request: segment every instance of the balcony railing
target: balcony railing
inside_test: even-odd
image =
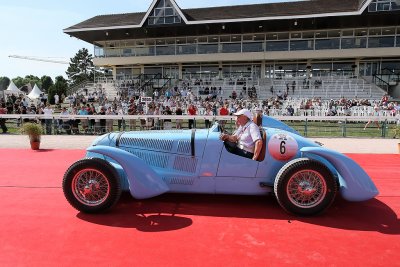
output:
[[[275,40],[256,40],[252,41],[246,40],[231,42],[192,43],[188,44],[175,43],[166,45],[158,45],[123,47],[95,47],[95,57],[99,58],[104,57],[133,57],[152,56],[185,55],[228,53],[268,52],[279,51],[299,51],[316,50],[339,49],[376,48],[400,47],[400,28],[397,32],[393,28],[389,35],[374,35],[371,29],[371,35],[357,36],[327,37],[323,37],[319,34],[312,38]],[[355,34],[359,34],[358,29]],[[367,29],[361,32],[367,32]]]

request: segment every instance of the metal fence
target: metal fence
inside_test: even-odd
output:
[[[208,127],[217,121],[222,121],[227,131],[233,132],[236,127],[234,116],[194,116],[142,115],[127,116],[111,115],[55,115],[51,116],[39,115],[1,114],[0,118],[6,119],[6,125],[9,129],[9,133],[19,134],[19,129],[22,123],[31,122],[41,123],[44,130],[44,134],[73,134],[96,135],[103,134],[112,131],[135,131],[169,129],[184,129],[193,128],[202,129]],[[369,117],[364,116],[360,117],[340,116],[277,116],[273,118],[280,120],[293,128],[306,137],[380,137],[382,138],[391,137],[391,131],[394,131],[398,118],[394,117]],[[363,129],[369,120],[371,122],[366,130]]]

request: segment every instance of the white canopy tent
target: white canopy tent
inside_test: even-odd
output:
[[[13,94],[18,96],[19,94],[23,93],[23,92],[19,90],[15,84],[11,81],[8,87],[4,92],[6,94]]]
[[[34,89],[33,87],[32,91],[28,94],[28,96],[31,100],[40,98],[42,93],[43,93],[38,87],[35,83]]]

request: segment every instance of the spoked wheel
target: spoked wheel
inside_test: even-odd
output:
[[[288,212],[300,215],[313,215],[324,211],[333,203],[338,189],[337,183],[334,177],[327,167],[319,162],[305,158],[302,158],[291,161],[284,166],[277,175],[274,186],[274,191],[280,205]]]
[[[118,200],[121,194],[121,187],[118,175],[113,167],[107,162],[101,159],[95,158],[90,159],[85,159],[75,162],[65,173],[63,181],[63,189],[65,197],[73,207],[80,211],[88,213],[95,213],[103,211],[112,207]]]

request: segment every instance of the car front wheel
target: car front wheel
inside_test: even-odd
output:
[[[113,167],[106,161],[98,158],[89,158],[80,160],[71,165],[64,175],[63,182],[63,191],[66,198],[71,205],[76,209],[82,212],[89,213],[96,213],[104,211],[112,207],[119,200],[121,193],[121,184],[117,173]]]
[[[274,185],[274,192],[280,205],[288,212],[291,213],[304,216],[314,215],[322,212],[328,208],[334,201],[338,188],[336,180],[328,168],[324,165],[317,161],[306,158],[301,158],[292,161],[283,166],[277,175]]]

